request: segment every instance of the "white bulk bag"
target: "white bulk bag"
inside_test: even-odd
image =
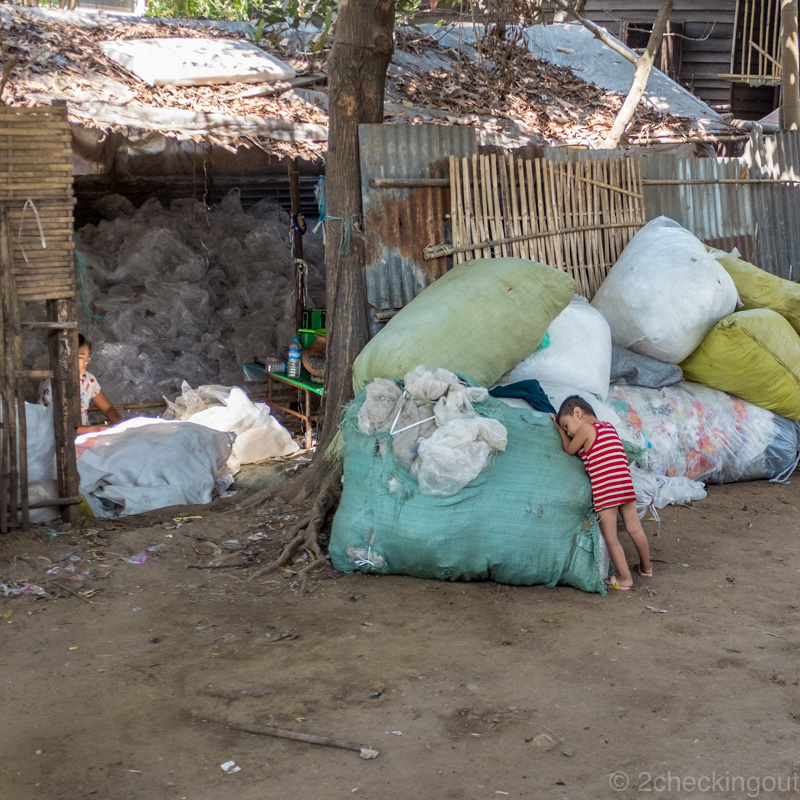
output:
[[[735,310],[738,300],[738,294],[732,279],[716,259],[707,252],[703,243],[687,230],[671,219],[662,216],[651,221],[637,232],[607,276],[592,301],[592,305],[602,313],[610,325],[614,343],[667,363],[679,364],[695,349],[718,321]]]
[[[519,381],[534,379],[542,383],[567,385],[606,398],[609,389],[612,349],[611,329],[603,314],[591,306],[586,298],[576,294],[572,301],[549,325],[543,345],[523,360],[500,380],[500,384],[505,385]]]

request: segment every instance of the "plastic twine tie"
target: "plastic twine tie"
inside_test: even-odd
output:
[[[346,254],[350,250],[352,239],[352,231],[354,222],[361,217],[361,212],[355,212],[345,217],[330,216],[326,214],[326,204],[325,177],[321,176],[315,187],[315,196],[319,210],[319,219],[313,230],[314,234],[322,226],[323,240],[325,243],[326,237],[326,223],[332,220],[339,221],[343,221],[343,227],[339,250],[340,254]]]
[[[790,466],[769,481],[772,483],[780,483],[786,485],[790,485],[791,482],[789,478],[800,463],[800,452],[798,452],[796,457],[793,461]]]
[[[22,229],[26,210],[30,206],[32,209],[35,216],[41,240],[42,249],[46,249],[47,245],[38,210],[35,204],[31,199],[27,199],[24,204],[20,218],[20,222],[18,232],[18,243],[21,239]],[[20,251],[21,251],[26,264],[30,263],[24,249],[20,243]]]
[[[356,566],[365,566],[367,565],[374,568],[376,567],[376,564],[372,561],[371,546],[369,546],[367,552],[366,557],[362,559],[358,559],[354,562]]]

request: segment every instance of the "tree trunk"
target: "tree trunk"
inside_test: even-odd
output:
[[[612,149],[616,148],[627,126],[630,122],[645,90],[652,67],[672,10],[674,0],[662,0],[661,6],[655,20],[644,54],[637,59],[637,66],[632,87],[605,141],[601,144],[599,149]]]
[[[238,508],[244,510],[272,500],[279,492],[289,503],[300,504],[315,496],[316,502],[308,518],[299,523],[295,538],[280,557],[280,564],[286,563],[297,550],[309,547],[315,557],[313,567],[322,559],[316,540],[327,514],[335,505],[340,489],[339,466],[326,458],[326,452],[337,431],[343,407],[353,398],[352,369],[354,360],[369,339],[368,317],[364,275],[364,247],[358,129],[359,123],[380,123],[383,119],[385,78],[393,51],[394,0],[340,0],[333,47],[329,61],[329,132],[325,182],[326,204],[326,324],[328,336],[322,423],[313,462],[303,473],[281,485],[257,493]],[[276,568],[276,563],[255,574],[259,576]]]
[[[800,70],[798,58],[798,0],[782,0],[781,9],[781,30],[782,52],[781,66],[782,70],[781,89],[782,96],[781,107],[781,127],[785,130],[800,130]]]
[[[326,199],[327,328],[328,332],[325,406],[316,459],[322,458],[338,427],[342,408],[353,397],[352,368],[354,360],[369,338],[369,332],[364,274],[364,247],[358,129],[359,123],[379,123],[383,120],[385,80],[393,49],[394,7],[392,0],[343,0],[339,4],[334,42],[329,63],[329,133],[325,183]]]

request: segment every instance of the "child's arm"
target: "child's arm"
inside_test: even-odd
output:
[[[92,401],[97,408],[104,414],[112,425],[119,423],[123,420],[122,414],[115,407],[105,396],[103,392],[99,391],[92,399]]]
[[[560,436],[563,449],[568,455],[576,455],[580,449],[586,445],[590,447],[593,442],[595,432],[594,428],[591,424],[586,423],[579,428],[574,437],[570,439],[567,434],[559,424],[555,415],[551,414],[554,425]]]

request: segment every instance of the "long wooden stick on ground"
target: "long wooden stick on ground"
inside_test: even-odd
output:
[[[363,759],[372,759],[380,755],[377,751],[355,742],[318,735],[303,733],[270,727],[256,727],[235,723],[229,723],[228,727],[232,729],[259,735],[271,736],[344,749],[356,751]]]

